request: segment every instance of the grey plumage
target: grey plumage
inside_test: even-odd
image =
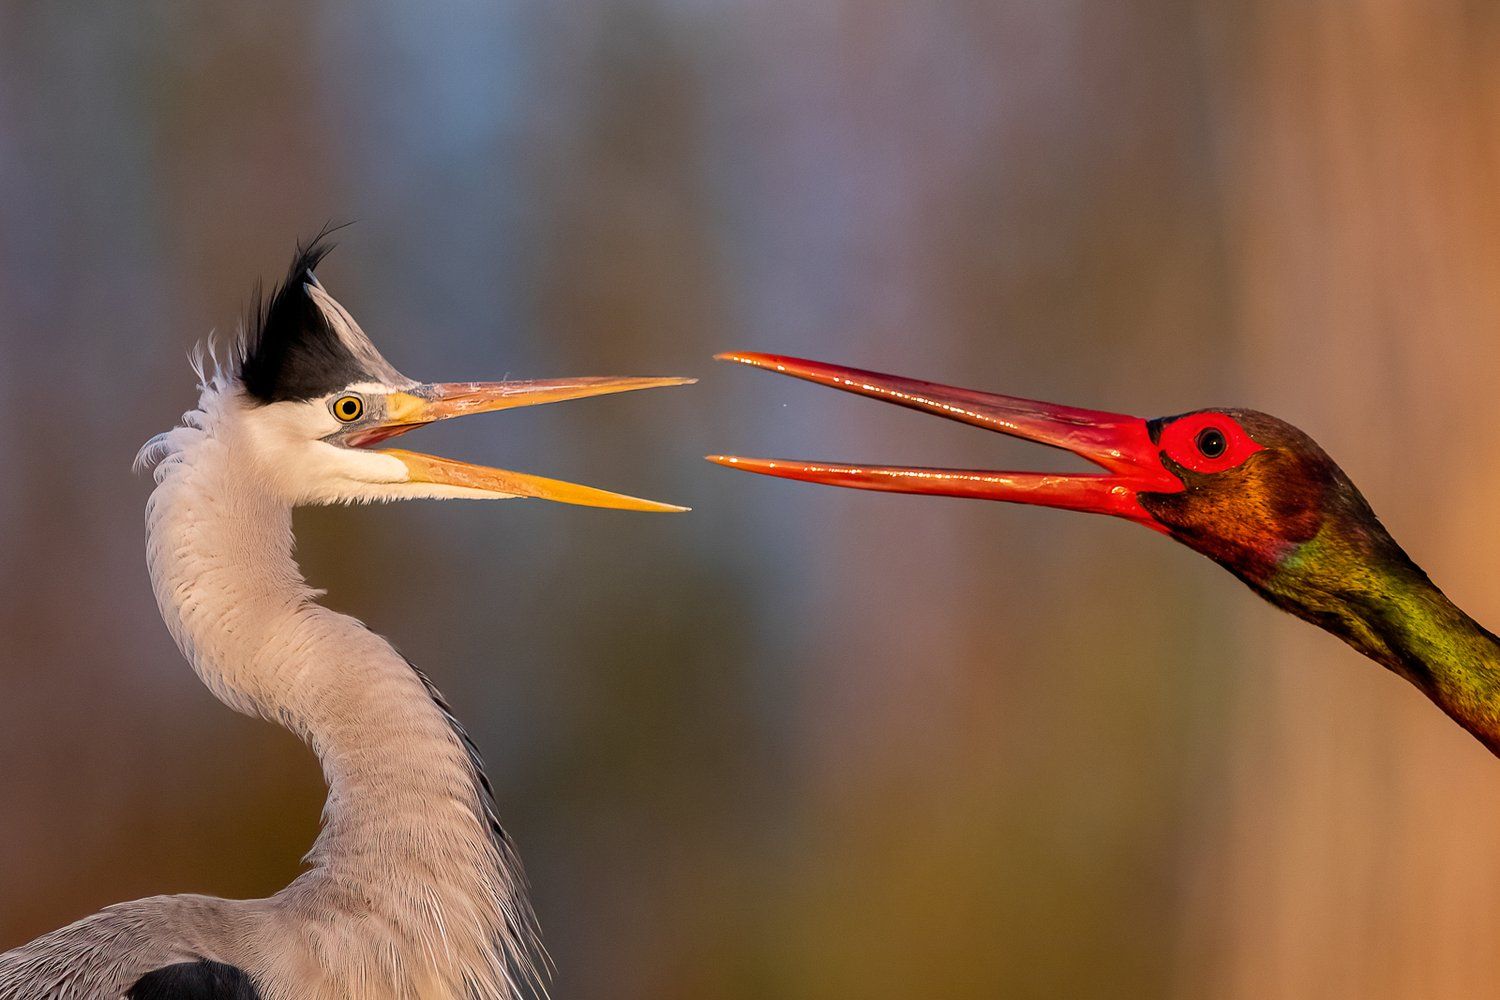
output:
[[[115,906],[0,955],[0,1000],[118,1000],[129,992],[191,991],[219,1000],[329,1000],[513,1000],[541,990],[546,962],[516,853],[500,826],[477,749],[429,679],[359,621],[320,606],[293,559],[292,508],[301,505],[419,499],[502,499],[529,496],[588,506],[647,511],[686,509],[564,482],[375,445],[416,427],[448,417],[688,382],[669,378],[590,378],[525,382],[418,384],[394,369],[311,273],[326,250],[318,241],[300,249],[286,281],[262,308],[245,348],[222,369],[199,362],[200,398],[181,425],[147,442],[137,464],[154,467],[156,487],[147,503],[147,563],[166,627],[201,680],[227,706],[284,725],[316,751],[328,788],[322,828],[296,881],[269,898],[242,901],[166,895]]]
[[[381,452],[354,453],[325,441],[338,427],[322,400],[293,398],[307,388],[308,336],[324,346],[334,337],[367,394],[416,386],[385,363],[349,315],[312,278],[308,267],[323,251],[301,249],[291,277],[264,315],[300,317],[300,327],[255,333],[265,376],[269,335],[278,337],[280,387],[266,399],[249,394],[242,362],[205,376],[199,403],[180,426],[147,445],[158,483],[147,506],[148,562],[162,617],[203,682],[231,707],[278,722],[301,736],[318,754],[330,789],[322,828],[303,875],[273,898],[239,901],[188,895],[155,897],[119,904],[0,955],[0,1000],[115,1000],[155,969],[204,960],[243,970],[265,1000],[377,997],[514,998],[540,985],[544,959],[518,859],[499,825],[477,750],[431,682],[362,623],[319,606],[293,561],[290,511],[294,504],[441,495],[435,486],[415,484]]]

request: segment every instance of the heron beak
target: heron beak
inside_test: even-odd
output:
[[[1070,407],[954,387],[790,357],[753,353],[726,353],[716,358],[789,375],[830,387],[875,398],[1072,452],[1107,470],[1104,474],[1062,474],[837,464],[711,455],[708,460],[730,468],[801,481],[870,490],[996,500],[1107,514],[1124,518],[1164,531],[1139,502],[1141,492],[1182,492],[1184,483],[1165,467],[1146,420],[1132,416]]]
[[[352,431],[345,440],[349,446],[366,448],[430,423],[454,417],[643,389],[689,384],[697,380],[685,378],[594,378],[476,383],[431,383],[387,395],[381,422]],[[642,499],[539,476],[504,470],[398,449],[381,449],[382,453],[400,460],[408,469],[411,482],[437,484],[476,492],[475,496],[533,497],[577,505],[654,512],[682,512],[690,508]]]

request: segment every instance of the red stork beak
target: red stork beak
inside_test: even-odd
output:
[[[965,389],[801,359],[757,353],[725,353],[715,357],[792,376],[834,388],[875,398],[1072,452],[1107,470],[1104,474],[1061,474],[834,464],[710,455],[707,460],[732,468],[790,479],[869,490],[1007,501],[1114,515],[1165,531],[1137,500],[1141,492],[1182,492],[1184,483],[1164,466],[1159,449],[1143,418],[1076,408]]]

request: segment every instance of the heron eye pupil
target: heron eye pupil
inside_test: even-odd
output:
[[[1214,459],[1224,456],[1228,443],[1223,431],[1211,427],[1200,431],[1196,439],[1196,444],[1201,454],[1210,459]]]

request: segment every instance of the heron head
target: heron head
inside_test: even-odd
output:
[[[320,285],[313,271],[331,247],[321,239],[299,248],[286,280],[258,305],[243,357],[233,376],[232,403],[216,429],[257,478],[293,505],[427,498],[454,499],[533,497],[581,505],[651,511],[679,511],[683,508],[523,473],[492,468],[380,445],[421,426],[453,417],[590,396],[692,382],[681,378],[588,378],[530,381],[420,383],[403,375],[385,360],[347,311]]]

